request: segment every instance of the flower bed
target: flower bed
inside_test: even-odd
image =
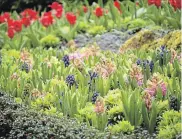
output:
[[[181,85],[181,59],[179,21],[180,8],[177,0],[175,6],[170,0],[171,6],[167,3],[161,3],[161,1],[148,1],[148,6],[144,2],[136,3],[128,2],[110,1],[104,7],[101,0],[98,5],[89,6],[85,0],[85,5],[79,3],[79,5],[68,5],[55,2],[50,5],[51,11],[40,13],[31,9],[27,9],[19,15],[16,13],[4,13],[0,15],[0,46],[1,50],[0,55],[0,89],[7,93],[1,93],[0,110],[1,115],[0,120],[0,137],[5,138],[158,138],[162,139],[167,138],[171,139],[179,136],[181,132],[180,123]],[[90,36],[85,41],[79,39],[79,35],[86,36]],[[119,44],[111,39],[119,40]],[[129,8],[136,8],[133,11]],[[157,19],[153,18],[157,15]],[[160,32],[164,29],[164,33]],[[13,97],[9,100],[9,96]],[[177,21],[174,23],[170,21]]]

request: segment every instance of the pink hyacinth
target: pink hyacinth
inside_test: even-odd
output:
[[[69,54],[69,59],[71,60],[78,59],[82,59],[85,55],[77,52],[75,53],[73,53]]]
[[[145,89],[146,92],[152,96],[155,96],[156,94],[157,88],[156,87],[153,87]]]
[[[160,85],[160,88],[161,86],[163,96],[165,96],[167,91],[167,88],[165,83],[163,81]]]

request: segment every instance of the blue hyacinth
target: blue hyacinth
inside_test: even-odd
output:
[[[74,75],[68,75],[66,78],[66,82],[69,87],[74,86],[72,85],[76,85],[76,83]]]
[[[93,97],[92,95],[92,100],[91,100],[94,105],[96,101],[98,96],[99,96],[99,93],[98,92],[94,92]]]
[[[99,76],[98,75],[96,72],[93,72],[89,71],[90,79],[91,81]]]
[[[66,55],[62,58],[63,63],[64,61],[65,67],[68,67],[70,64],[69,57],[70,56]]]
[[[154,62],[152,61],[146,60],[142,60],[138,59],[136,62],[136,64],[144,67],[145,70],[147,65],[148,65],[150,69],[150,72],[152,72],[154,67]]]

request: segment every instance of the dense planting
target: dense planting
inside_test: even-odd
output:
[[[109,1],[104,5],[102,0],[98,0],[98,4],[89,5],[87,1],[72,4],[55,2],[49,5],[50,11],[40,13],[31,9],[26,9],[19,14],[15,12],[10,14],[6,12],[0,15],[0,89],[6,93],[0,93],[0,111],[0,137],[5,138],[103,138],[148,138],[171,139],[180,137],[181,129],[180,119],[181,93],[181,57],[180,22],[180,12],[181,8],[178,0],[167,3],[159,0],[153,1],[142,1],[135,3],[128,1]]]

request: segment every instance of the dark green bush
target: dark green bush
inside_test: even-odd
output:
[[[27,110],[27,108],[18,104],[15,103],[12,98],[10,98],[2,93],[0,93],[0,138],[13,139],[30,139],[34,138],[47,139],[75,139],[86,138],[99,139],[103,137],[103,133],[101,133],[97,130],[92,128],[85,127],[87,126],[83,124],[82,125],[77,123],[76,120],[72,119],[62,118],[52,117],[45,115],[43,115],[39,113],[32,110]]]
[[[23,105],[18,104],[14,102],[13,98],[10,97],[0,92],[0,139],[34,139],[32,138],[41,139],[101,139],[108,138],[106,139],[119,138],[124,138],[133,139],[136,137],[128,135],[124,136],[123,134],[119,134],[114,136],[111,136],[109,132],[104,133],[97,130],[93,128],[89,128],[84,124],[80,124],[74,119],[69,119],[65,117],[61,118],[45,115],[40,113],[33,110],[30,110]]]

